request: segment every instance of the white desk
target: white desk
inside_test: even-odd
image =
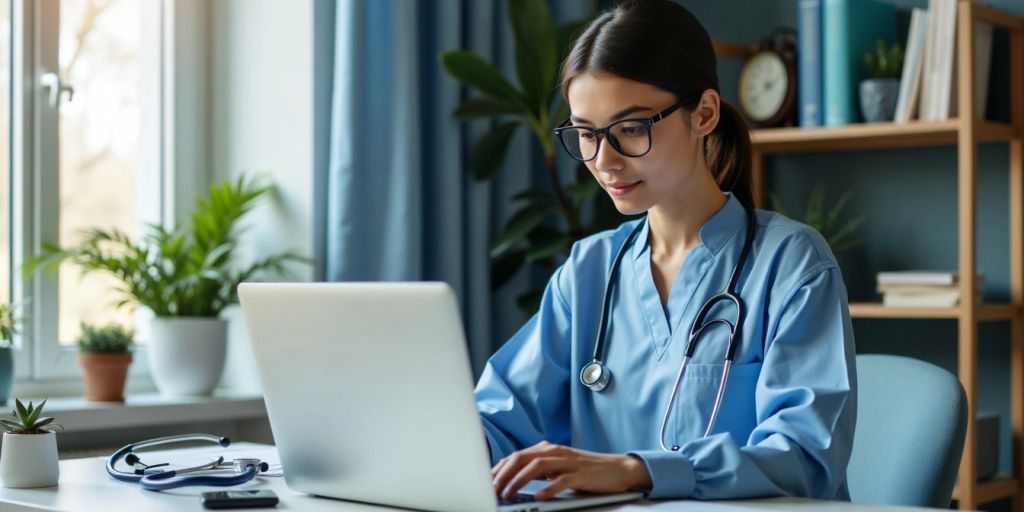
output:
[[[115,480],[106,475],[104,457],[60,461],[60,481],[59,486],[39,489],[16,489],[0,488],[0,510],[15,512],[40,511],[92,512],[102,510],[135,510],[149,512],[201,511],[200,492],[224,488],[190,487],[158,493],[143,490],[136,485]],[[928,510],[900,507],[881,507],[846,503],[788,499],[768,499],[727,502],[641,502],[588,510],[603,511],[623,511],[670,512],[674,510],[699,510],[711,512],[740,512],[756,510],[823,512],[908,512],[916,510]],[[282,499],[277,509],[309,512],[376,512],[400,509],[318,498],[292,491],[287,487],[283,478],[260,478],[241,488],[270,488]],[[276,449],[272,446],[244,443],[239,443],[228,448],[199,448],[162,452],[142,457],[146,462],[209,460],[221,454],[227,458],[257,457],[266,461],[277,461]]]

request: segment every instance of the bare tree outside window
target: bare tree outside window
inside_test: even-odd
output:
[[[146,199],[157,199],[152,192],[158,159],[155,155],[158,135],[158,115],[159,81],[159,32],[150,30],[156,0],[60,0],[59,75],[75,89],[73,100],[60,106],[60,246],[69,246],[79,242],[84,229],[93,227],[114,228],[136,236],[140,234],[143,221],[157,221],[160,207]],[[118,281],[99,273],[82,277],[77,266],[65,263],[60,269],[59,306],[59,340],[61,344],[73,343],[79,332],[79,322],[100,323],[115,322],[134,329],[136,323],[133,311],[113,308]]]

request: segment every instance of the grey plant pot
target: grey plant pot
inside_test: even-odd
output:
[[[870,79],[862,80],[859,85],[859,94],[861,114],[866,122],[880,122],[893,120],[897,101],[900,81],[896,79],[891,78],[887,79]]]

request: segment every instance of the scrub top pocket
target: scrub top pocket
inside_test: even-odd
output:
[[[712,412],[724,368],[723,364],[703,364],[690,362],[687,366],[673,409],[674,425],[670,424],[665,436],[665,442],[667,446],[680,445],[702,437]],[[738,444],[743,445],[756,425],[756,410],[754,403],[756,388],[762,366],[761,362],[732,365],[717,419],[710,435],[729,432]]]

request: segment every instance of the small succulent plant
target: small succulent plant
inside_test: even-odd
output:
[[[37,407],[30,401],[26,407],[20,400],[16,399],[16,407],[12,414],[18,421],[13,421],[5,419],[0,419],[0,423],[8,433],[17,434],[45,434],[52,430],[43,427],[51,424],[55,419],[51,417],[41,417],[42,411],[46,402],[45,398]]]
[[[82,322],[81,327],[81,334],[77,340],[80,352],[87,353],[120,354],[129,352],[133,341],[134,332],[118,324],[111,324],[104,326],[95,326]]]
[[[869,51],[864,54],[864,63],[871,78],[879,79],[890,78],[900,78],[903,66],[904,52],[899,44],[894,44],[888,47],[883,40],[878,40],[874,51]]]

